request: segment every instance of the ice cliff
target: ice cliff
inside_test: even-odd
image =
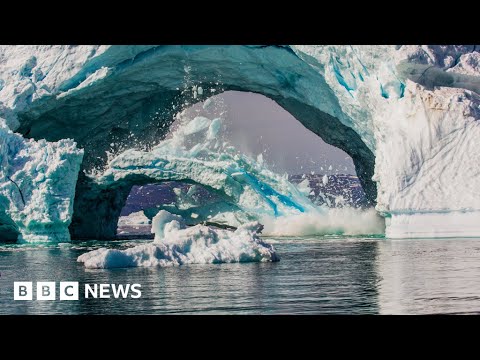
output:
[[[273,99],[324,140],[350,154],[367,195],[387,221],[386,235],[391,237],[430,236],[480,236],[480,198],[480,151],[474,142],[479,136],[480,53],[477,46],[408,46],[0,46],[0,116],[3,128],[1,133],[0,214],[1,226],[29,241],[49,237],[66,240],[70,223],[70,233],[76,238],[110,238],[114,236],[121,209],[132,185],[164,180],[145,171],[104,181],[113,168],[107,166],[113,157],[148,156],[166,135],[176,113],[193,102],[204,100],[215,91],[237,90],[257,92]]]
[[[353,121],[349,126],[356,130],[375,155],[375,174],[373,179],[377,184],[377,210],[387,217],[386,237],[480,236],[480,228],[477,224],[480,217],[480,185],[479,170],[480,150],[475,144],[480,135],[480,47],[473,46],[403,46],[399,47],[365,46],[337,48],[325,47],[299,47],[310,59],[322,63],[331,62],[331,71],[326,72],[326,80],[336,92],[342,108]]]
[[[4,128],[0,128],[0,225],[1,237],[8,240],[31,241],[69,241],[70,237],[68,230],[71,220],[75,187],[84,151],[77,149],[73,140],[66,139],[51,143],[44,140],[35,141],[31,139],[27,139]]]

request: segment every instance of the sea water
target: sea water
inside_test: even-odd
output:
[[[432,239],[390,240],[382,238],[324,236],[320,237],[268,237],[263,239],[273,245],[282,259],[278,262],[215,264],[198,264],[164,267],[105,269],[87,269],[76,259],[83,253],[102,247],[123,249],[152,241],[116,241],[106,242],[90,241],[67,244],[35,245],[0,244],[0,314],[396,314],[480,313],[480,239]],[[13,281],[28,281],[79,281],[81,286],[87,283],[141,283],[142,296],[138,299],[85,299],[81,297],[79,301],[13,301]]]

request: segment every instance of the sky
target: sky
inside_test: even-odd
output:
[[[219,116],[222,112],[225,119],[225,131],[227,140],[243,153],[256,157],[259,153],[263,153],[264,161],[269,165],[271,169],[281,173],[286,172],[291,175],[315,172],[319,174],[355,174],[353,162],[349,155],[337,148],[327,144],[318,136],[307,129],[289,113],[272,100],[262,95],[245,92],[228,91],[213,98],[214,106],[210,106],[208,112],[202,109],[203,102],[195,105],[187,111],[193,114],[197,113],[209,117]]]

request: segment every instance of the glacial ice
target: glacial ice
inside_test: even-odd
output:
[[[174,114],[186,103],[205,100],[214,88],[222,91],[233,89],[260,93],[275,100],[307,127],[325,140],[350,154],[368,197],[375,202],[377,211],[386,218],[386,236],[392,237],[439,236],[480,236],[480,150],[476,144],[480,134],[479,51],[477,46],[428,45],[380,46],[327,46],[297,45],[293,46],[0,46],[0,121],[2,125],[2,163],[10,164],[1,172],[0,227],[20,233],[23,240],[54,238],[66,240],[70,221],[77,235],[90,236],[91,229],[101,236],[117,222],[118,215],[108,217],[107,208],[118,214],[129,191],[123,188],[146,179],[125,175],[131,170],[122,166],[122,161],[133,163],[136,156],[140,167],[147,165],[149,152],[168,131]],[[209,183],[226,195],[235,182],[249,182],[248,176],[230,171],[221,184],[210,179]],[[238,208],[252,209],[245,199],[230,197],[228,214],[238,214]],[[83,175],[95,168],[100,169],[99,179],[113,178],[103,188],[96,185],[96,180]],[[105,168],[110,159],[107,150],[119,157],[118,169]],[[97,230],[88,217],[105,219]],[[192,162],[176,162],[179,169],[186,169]],[[284,205],[279,199],[275,204],[280,214]],[[7,143],[21,150],[7,151]],[[271,212],[274,207],[268,205],[260,211]],[[28,153],[28,161],[23,162],[21,152]],[[9,130],[35,140],[23,139]],[[74,194],[79,166],[81,171]],[[19,184],[22,176],[29,180]],[[142,176],[151,176],[145,170]],[[80,148],[84,150],[83,162]],[[22,202],[19,187],[24,197]]]
[[[145,215],[144,211],[137,211],[139,212],[134,212],[126,216],[121,216],[118,223],[119,226],[128,225],[145,225],[150,224],[150,222],[149,218]]]
[[[75,186],[83,155],[83,151],[76,148],[75,142],[67,139],[52,143],[42,140],[36,141],[27,139],[4,128],[0,128],[0,222],[3,228],[11,233],[18,233],[18,240],[27,242],[40,241],[70,241],[68,229],[71,219]]]
[[[294,47],[300,56],[305,56],[317,66],[330,62],[336,63],[336,71],[328,66],[318,71],[324,71],[326,80],[335,92],[343,110],[352,119],[349,125],[359,134],[367,145],[375,154],[375,172],[373,179],[377,184],[377,210],[386,217],[386,236],[392,238],[415,237],[437,237],[480,236],[480,154],[480,149],[475,145],[480,135],[480,97],[478,91],[480,72],[478,65],[479,53],[475,46],[417,46],[409,45],[396,48],[389,46],[351,46],[339,47],[305,46]],[[350,81],[350,90],[346,90],[336,77],[335,71]],[[430,69],[420,77],[411,69]],[[468,74],[470,85],[466,86],[461,74]],[[440,73],[448,74],[453,80],[447,81]]]
[[[202,225],[198,225],[187,228],[181,217],[174,215],[162,210],[153,219],[152,231],[156,235],[153,243],[140,245],[124,250],[102,248],[88,252],[79,256],[77,261],[84,263],[86,268],[106,268],[170,266],[188,264],[211,264],[241,262],[256,262],[279,261],[278,257],[273,246],[261,240],[259,236],[263,227],[257,222],[246,223],[234,231],[216,229]]]

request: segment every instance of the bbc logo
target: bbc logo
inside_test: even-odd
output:
[[[51,300],[56,300],[56,282],[36,282],[36,300],[44,301]],[[78,282],[59,282],[59,300],[79,300],[79,286]],[[14,282],[14,300],[33,300],[33,282]]]

